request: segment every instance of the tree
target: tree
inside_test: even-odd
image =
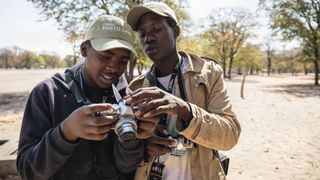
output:
[[[247,43],[246,46],[241,47],[241,49],[237,57],[236,56],[235,66],[239,68],[250,72],[250,74],[253,74],[254,71],[258,72],[263,66],[263,60],[264,58],[263,53],[259,46],[260,45],[251,44]]]
[[[65,61],[67,67],[71,67],[73,65],[74,57],[71,55],[66,55],[64,59],[62,60]]]
[[[80,50],[79,52],[80,42],[81,44],[80,39],[84,39],[79,37],[85,33],[78,33],[74,30],[71,31],[69,31],[67,35],[66,39],[70,44],[72,48],[73,53],[73,57],[72,60],[73,64],[76,64],[80,56]]]
[[[222,63],[225,78],[226,76],[226,72],[227,60],[229,60],[228,78],[232,79],[231,78],[231,71],[235,55],[238,53],[240,47],[242,46],[249,36],[249,29],[253,27],[255,24],[252,20],[252,15],[243,9],[237,8],[223,8],[212,12],[209,17],[210,25],[209,29],[203,34],[209,40],[212,47],[216,48],[219,54],[219,58]]]
[[[55,20],[59,26],[58,28],[64,31],[65,34],[73,48],[74,56],[75,58],[79,54],[78,49],[80,48],[75,48],[75,46],[79,45],[86,29],[90,25],[87,23],[91,22],[99,16],[104,15],[114,15],[119,17],[124,18],[128,10],[134,6],[150,1],[151,0],[74,0],[70,1],[56,0],[27,0],[34,4],[35,7],[41,10],[42,20],[46,20],[51,19]],[[184,23],[189,18],[185,10],[187,0],[162,0],[175,10],[180,23]],[[129,62],[129,67],[127,75],[128,82],[133,79],[133,70],[137,63],[136,59],[134,59]],[[137,43],[136,49],[140,49],[138,51],[142,52]],[[140,61],[141,64],[146,61]],[[138,52],[138,54],[144,55]]]
[[[290,40],[297,39],[302,40],[304,45],[305,45],[304,50],[305,55],[309,56],[313,60],[315,77],[314,78],[314,84],[319,85],[318,79],[320,55],[320,4],[319,0],[260,0],[260,3],[263,4],[270,13],[270,16],[272,21],[271,26],[274,30],[282,35],[284,40]]]
[[[6,68],[4,69],[12,68],[14,65],[14,53],[11,49],[7,48],[4,48],[0,49],[0,68]]]
[[[45,68],[56,68],[60,67],[61,63],[59,56],[55,54],[52,55],[48,54],[42,54],[38,55],[41,56],[44,60],[45,58]]]
[[[267,39],[267,40],[264,45],[266,50],[265,50],[267,61],[267,73],[269,77],[272,71],[272,60],[274,52],[274,50],[272,48],[272,40],[273,40],[272,36],[269,36]]]

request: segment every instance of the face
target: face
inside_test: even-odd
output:
[[[167,19],[154,13],[150,12],[145,14],[140,18],[138,26],[138,32],[139,36],[140,44],[143,50],[152,61],[157,64],[157,63],[161,64],[165,60],[172,54],[176,53],[176,39],[179,34],[179,26],[174,27],[170,27],[167,21]]]
[[[126,49],[120,48],[113,49],[105,51],[97,51],[93,48],[87,43],[83,43],[81,46],[81,51],[82,55],[86,58],[84,72],[84,79],[87,84],[92,87],[98,87],[104,89],[110,87],[113,83],[117,81],[119,77],[123,74],[130,59],[130,51]]]

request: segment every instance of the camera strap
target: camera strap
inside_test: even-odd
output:
[[[150,83],[151,86],[156,86],[169,93],[172,94],[174,86],[175,79],[177,76],[178,80],[179,90],[181,98],[182,99],[186,101],[187,99],[185,91],[185,87],[183,81],[182,69],[181,68],[183,61],[180,55],[177,63],[178,64],[176,64],[169,82],[167,90],[157,79],[157,75],[156,68],[153,66],[150,71],[146,74],[146,78]]]
[[[180,95],[180,98],[184,100],[185,101],[187,100],[185,90],[184,82],[182,72],[182,65],[183,61],[180,55],[177,63],[171,75],[170,81],[169,81],[167,90],[157,79],[157,75],[156,68],[153,66],[151,70],[146,74],[146,78],[150,83],[151,86],[156,86],[169,93],[172,94],[174,90],[175,80],[177,77]],[[148,179],[151,180],[161,180],[162,178],[163,171],[165,167],[165,165],[164,164],[159,162],[159,157],[156,157],[155,161],[152,164],[150,173]],[[167,114],[161,114],[159,124],[167,125],[166,124],[167,118]]]
[[[82,103],[83,105],[87,105],[91,104],[91,102],[86,96],[83,90],[82,73],[82,69],[81,67],[78,71],[74,71],[71,69],[67,69],[65,72],[66,83],[67,83],[70,89],[74,95],[78,103]],[[80,83],[79,81],[80,79]]]
[[[179,56],[177,64],[176,64],[171,76],[168,86],[168,88],[163,87],[163,86],[157,79],[157,71],[155,67],[153,66],[150,71],[146,74],[146,78],[150,83],[151,86],[155,86],[160,88],[165,91],[171,94],[173,94],[172,93],[174,89],[174,85],[176,77],[177,77],[178,81],[180,96],[180,98],[184,100],[185,101],[187,101],[187,97],[186,96],[184,82],[182,72],[182,65],[183,61],[181,56]],[[167,115],[165,114],[161,114],[159,124],[167,125],[164,123],[166,123]]]

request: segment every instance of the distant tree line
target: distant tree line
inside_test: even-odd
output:
[[[49,54],[43,53],[37,54],[31,51],[22,49],[23,48],[15,47],[8,47],[6,48],[1,48],[0,51],[0,68],[7,69],[15,68],[16,69],[34,69],[55,68],[60,68],[70,66],[73,64],[72,60],[72,56],[69,55],[62,59],[57,55],[55,54]]]
[[[320,3],[315,0],[260,0],[261,9],[266,11],[270,17],[270,27],[275,35],[279,36],[281,41],[285,42],[297,39],[301,42],[300,47],[288,50],[277,50],[271,45],[272,34],[263,45],[248,40],[256,35],[251,30],[260,25],[253,15],[247,9],[235,8],[227,8],[213,9],[201,26],[201,30],[199,33],[190,35],[195,26],[192,22],[186,10],[188,6],[188,0],[160,0],[166,3],[176,11],[183,33],[178,40],[178,49],[196,53],[217,60],[223,68],[224,76],[231,79],[232,74],[256,74],[265,73],[269,75],[273,73],[290,73],[294,75],[301,72],[315,74],[315,85],[319,85],[318,80],[320,53]],[[64,1],[49,0],[45,1],[41,0],[28,0],[37,8],[41,10],[42,20],[54,19],[58,24],[58,28],[64,31],[67,40],[73,49],[73,55],[68,56],[61,60],[57,55],[48,55],[43,54],[37,55],[29,51],[16,48],[4,48],[0,50],[0,68],[41,68],[64,67],[73,65],[80,59],[79,46],[83,38],[83,34],[89,23],[98,16],[104,14],[109,14],[118,16],[124,18],[127,10],[135,5],[144,3],[150,0],[102,0],[88,1],[84,0]],[[137,69],[139,73],[142,73],[142,69],[148,67],[152,64],[143,53],[137,41],[136,48],[140,58],[130,61],[126,75],[129,81],[133,78],[133,70]]]

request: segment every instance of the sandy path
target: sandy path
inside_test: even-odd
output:
[[[239,117],[242,128],[242,133],[238,145],[230,151],[225,153],[231,157],[230,172],[228,179],[295,179],[320,179],[320,87],[314,88],[311,75],[307,77],[303,76],[297,77],[288,76],[286,77],[249,77],[245,89],[245,99],[240,99],[240,80],[237,79],[227,82],[227,86],[230,92],[235,111]]]
[[[320,87],[314,87],[313,84],[312,76],[299,76],[271,77],[249,76],[245,85],[245,99],[240,99],[240,89],[241,77],[235,77],[232,81],[226,80],[227,87],[230,94],[234,109],[239,118],[242,128],[242,133],[238,145],[230,151],[225,152],[231,159],[228,178],[232,180],[263,179],[320,179]],[[0,139],[4,139],[8,137],[17,137],[19,133],[21,123],[21,119],[26,100],[26,96],[32,87],[41,80],[53,74],[56,70],[42,71],[29,72],[31,71],[12,71],[10,72],[0,71],[0,105]]]

